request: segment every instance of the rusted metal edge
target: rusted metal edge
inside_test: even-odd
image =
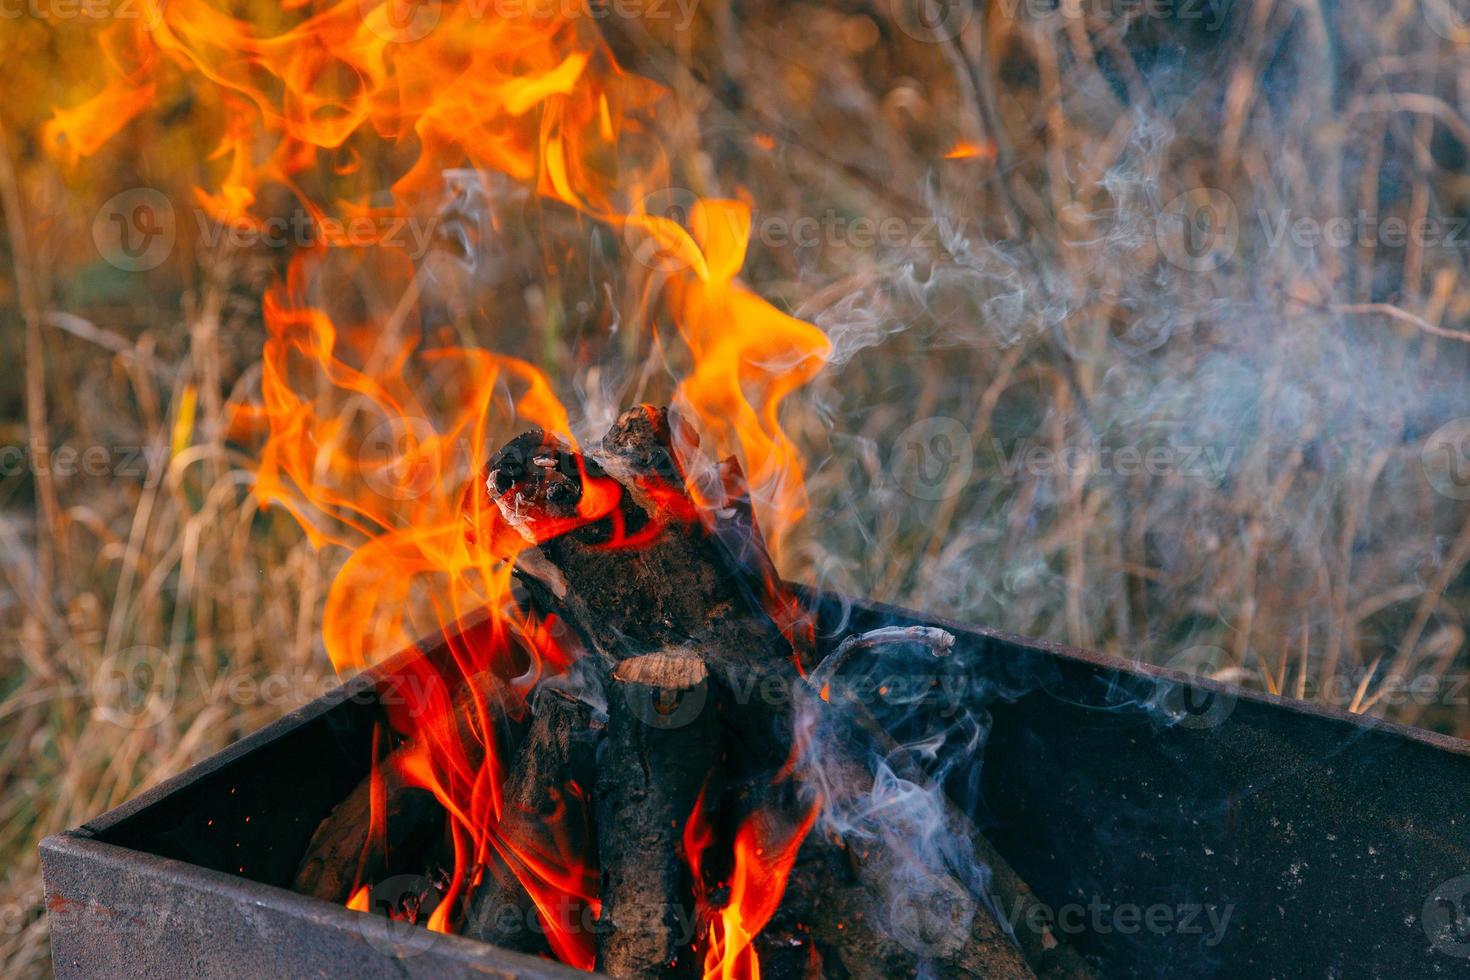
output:
[[[234,742],[207,758],[166,779],[116,807],[85,822],[72,832],[76,834],[98,836],[183,788],[275,743],[280,737],[296,731],[306,724],[324,718],[340,705],[354,699],[370,699],[384,679],[401,672],[406,664],[420,657],[431,656],[444,648],[451,638],[457,638],[485,624],[490,617],[484,610],[472,613],[445,627],[440,637],[424,638],[415,645],[351,677],[332,690],[258,730]]]
[[[983,639],[1010,649],[1039,654],[1120,673],[1185,685],[1267,705],[1281,710],[1347,724],[1381,734],[1425,744],[1444,751],[1470,757],[1470,741],[1326,705],[1306,702],[1104,653],[1072,647],[930,615],[881,602],[829,593],[798,583],[786,584],[809,608],[820,609],[825,601],[835,603],[844,610],[855,609],[876,620],[938,626],[954,633]],[[215,754],[76,828],[76,833],[98,835],[201,778],[267,746],[303,724],[325,716],[343,702],[370,694],[384,677],[393,675],[414,658],[431,654],[446,643],[444,637],[431,637],[356,675],[323,696],[235,742]],[[446,636],[458,636],[485,623],[489,614],[480,610],[445,628]]]
[[[1440,750],[1470,757],[1470,740],[1460,738],[1338,708],[1236,685],[1153,664],[983,627],[875,601],[822,592],[806,585],[790,584],[790,588],[811,608],[819,608],[823,601],[835,602],[846,608],[856,609],[875,620],[892,623],[936,626],[958,635],[977,638],[1008,648],[1008,652],[1020,651],[1039,654],[1123,674],[1179,684],[1269,706],[1289,712],[1337,722],[1428,745]],[[828,628],[834,636],[843,631]]]
[[[53,920],[53,956],[58,976],[112,976],[120,966],[136,976],[349,976],[398,975],[572,980],[588,975],[563,965],[470,940],[355,912],[331,903],[163,857],[116,846],[70,831],[47,837],[40,846],[48,914]]]
[[[1031,685],[1012,703],[994,706],[996,756],[986,761],[987,800],[998,805],[991,840],[1039,895],[1056,904],[1086,886],[1115,904],[1179,892],[1189,900],[1239,904],[1229,943],[1213,951],[1239,975],[1266,976],[1282,965],[1366,964],[1431,973],[1461,965],[1430,946],[1414,918],[1436,883],[1470,870],[1470,838],[1461,829],[1451,798],[1464,783],[1470,742],[1104,654],[1017,636],[795,585],[794,592],[814,611],[823,644],[880,625],[925,624],[953,631],[978,676],[1022,677]],[[281,869],[255,878],[233,876],[235,851],[204,841],[198,826],[224,812],[236,778],[264,781],[274,798],[249,826],[286,864],[285,883],[300,851],[262,816],[295,814],[293,833],[309,835],[333,787],[306,784],[279,767],[301,747],[332,743],[329,767],[366,765],[364,719],[372,718],[379,685],[417,657],[441,655],[489,620],[474,614],[124,804],[41,845],[49,897],[104,897],[115,905],[168,910],[196,894],[210,912],[181,906],[177,920],[189,928],[261,907],[279,938],[302,917],[335,930],[316,944],[352,951],[365,923],[379,920],[284,890]],[[1148,705],[1149,696],[1174,685],[1239,701],[1227,724],[1183,731]],[[1130,973],[1199,953],[1165,937],[1147,946],[1104,935],[1092,950]],[[85,961],[86,945],[107,943],[108,929],[62,929],[56,953],[59,974],[66,956]],[[1337,896],[1333,935],[1284,949],[1275,942],[1282,929],[1301,929],[1334,909],[1328,896]],[[459,937],[444,937],[450,973],[465,967],[462,944],[494,964],[508,954]],[[439,964],[431,951],[405,968],[364,953],[363,970],[428,976]],[[1308,869],[1302,909],[1277,899],[1280,880],[1299,865]],[[214,934],[170,947],[216,961]],[[225,933],[248,954],[251,931],[232,923]],[[1306,832],[1289,843],[1278,839],[1277,818]],[[309,928],[280,941],[310,947]],[[269,969],[297,976],[288,959]],[[130,963],[127,950],[114,950],[112,963]],[[241,838],[238,826],[225,834],[224,847]],[[310,805],[293,793],[313,792]]]

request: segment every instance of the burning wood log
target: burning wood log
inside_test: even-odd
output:
[[[510,848],[524,854],[547,849],[545,832],[551,821],[566,812],[566,795],[571,787],[591,788],[595,779],[597,730],[591,706],[563,692],[543,687],[533,701],[533,718],[503,785],[503,811],[497,834]],[[533,902],[518,878],[504,860],[494,855],[469,903],[463,935],[520,952],[550,954],[545,922],[540,922]]]
[[[445,832],[445,811],[430,791],[410,785],[405,778],[403,760],[418,747],[414,742],[396,748],[323,820],[313,835],[293,881],[293,890],[340,904],[347,900],[355,886],[412,867],[418,856]],[[507,707],[511,701],[502,680],[484,671],[466,680],[450,700],[451,709],[445,718],[427,720],[423,738],[452,738],[455,744],[463,746],[473,767],[483,763],[484,739],[495,736],[480,730],[480,703],[496,714],[503,725],[501,738],[511,742],[518,740],[518,726]],[[381,826],[374,828],[373,792],[380,792]]]
[[[609,665],[624,658],[717,636],[720,653],[708,666],[746,666],[773,658],[787,644],[759,604],[758,588],[732,551],[702,526],[673,454],[672,432],[666,411],[644,407],[623,414],[604,439],[598,456],[579,455],[537,429],[518,437],[491,458],[485,479],[489,500],[533,548],[518,557],[517,570],[532,587],[543,591],[586,635]]]
[[[764,605],[774,576],[748,507],[735,501],[713,520],[691,500],[674,448],[677,425],[664,410],[640,408],[624,414],[592,453],[579,453],[538,431],[520,435],[491,459],[476,510],[501,522],[487,538],[504,544],[504,531],[522,538],[515,566],[540,611],[558,616],[585,640],[578,698],[545,686],[535,699],[528,733],[497,746],[510,753],[496,855],[471,894],[462,932],[474,938],[529,952],[551,952],[530,896],[511,867],[565,818],[568,787],[592,797],[586,852],[601,874],[595,965],[616,977],[697,976],[704,956],[737,956],[754,934],[766,977],[932,975],[1032,977],[1026,959],[986,906],[986,885],[974,868],[967,878],[920,846],[925,828],[829,821],[801,844],[818,804],[828,814],[852,813],[878,790],[869,735],[877,722],[837,711],[799,674],[793,647]],[[760,860],[760,846],[735,847],[735,830],[759,811],[771,826],[792,828],[777,877],[746,867],[743,881],[766,892],[742,897],[759,921],[746,923],[732,883],[723,902],[721,887],[740,860]],[[367,853],[366,807],[362,787],[324,822],[307,864]],[[978,836],[951,804],[931,803],[944,809],[930,821],[967,841]],[[689,853],[694,810],[700,814],[700,860]],[[336,877],[359,881],[370,871],[353,864]],[[825,679],[841,668],[841,654],[815,675]],[[303,864],[300,887],[316,885]],[[393,800],[415,799],[399,786]]]
[[[760,603],[760,583],[750,581],[749,555],[764,551],[751,547],[738,556],[727,540],[705,528],[684,488],[684,478],[674,457],[673,430],[666,410],[641,407],[626,412],[609,431],[596,458],[575,453],[538,430],[519,436],[491,459],[485,476],[489,501],[532,547],[517,558],[517,570],[541,605],[568,620],[600,658],[605,676],[623,659],[675,648],[697,649],[716,685],[733,693],[740,704],[740,722],[731,731],[741,750],[737,757],[774,772],[790,753],[790,701],[756,695],[763,690],[792,690],[791,648]]]
[[[602,914],[599,932],[598,968],[617,977],[695,976],[699,963],[691,948],[696,917],[691,884],[678,850],[682,828],[719,760],[720,740],[705,662],[685,650],[631,657],[614,667],[608,702],[609,723],[597,781],[598,854],[602,871]]]
[[[308,844],[307,856],[296,873],[293,890],[338,904],[346,903],[355,885],[408,866],[408,862],[396,860],[398,855],[416,855],[429,846],[444,830],[444,811],[431,792],[404,785],[400,779],[385,772],[382,782],[385,805],[384,846],[374,844],[371,820],[372,777],[365,779],[321,823]]]
[[[518,567],[547,605],[575,624],[616,677],[617,666],[680,639],[700,650],[717,686],[737,694],[723,725],[725,737],[748,748],[745,786],[764,786],[790,752],[794,729],[792,694],[805,686],[795,671],[791,647],[760,604],[760,584],[751,582],[748,555],[764,553],[752,544],[742,548],[737,534],[716,535],[699,522],[684,487],[672,444],[673,427],[665,411],[639,407],[623,415],[604,440],[596,460],[573,453],[541,433],[528,433],[493,458],[487,472],[487,493],[502,515],[534,548]],[[995,976],[1020,977],[1031,975],[1017,949],[975,895],[941,868],[923,872],[922,907],[945,907],[964,922],[956,937],[940,936],[927,948],[909,949],[871,929],[871,946],[884,948],[883,963],[930,961],[961,976],[982,962]],[[864,857],[856,862],[858,880],[873,894],[887,894],[900,870],[917,886],[913,857],[891,840],[866,841]],[[846,792],[866,794],[874,779],[863,758],[838,742],[833,771]],[[642,970],[656,970],[667,962],[651,954],[667,948],[657,940],[642,950]],[[619,832],[605,827],[600,809],[599,839],[611,839]],[[607,964],[610,971],[633,968],[631,963]],[[638,547],[618,546],[636,536]],[[586,506],[591,494],[599,506]]]

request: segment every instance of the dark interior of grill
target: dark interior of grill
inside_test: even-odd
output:
[[[1104,975],[1173,975],[1182,969],[1250,975],[1320,972],[1325,964],[1356,974],[1428,954],[1428,945],[1414,918],[1434,885],[1470,866],[1470,833],[1457,789],[1470,774],[1470,762],[1456,743],[1362,719],[1288,706],[1257,695],[1233,697],[1228,720],[1208,728],[1180,725],[1156,709],[1160,692],[1180,685],[1111,661],[943,623],[959,637],[954,656],[1001,695],[990,707],[991,725],[978,785],[950,787],[953,798],[971,798],[974,821],[1049,909],[1075,913],[1060,922],[1065,939],[1100,965]],[[186,775],[172,792],[118,821],[84,829],[106,842],[286,888],[316,825],[367,771],[381,678],[323,711],[306,710],[269,740]],[[818,613],[819,643],[830,645],[855,631],[919,621],[897,610],[806,593]],[[1170,929],[1123,928],[1110,911],[1123,906],[1173,908]],[[1221,936],[1211,929],[1205,907],[1229,911],[1231,928]],[[426,645],[421,655],[443,659],[446,645]],[[991,910],[1015,928],[1013,909]]]

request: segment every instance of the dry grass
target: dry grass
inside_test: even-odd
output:
[[[750,188],[765,232],[744,271],[761,292],[819,322],[837,341],[837,363],[787,413],[812,462],[812,506],[789,574],[993,626],[1162,662],[1203,644],[1223,651],[1217,667],[1248,684],[1470,735],[1462,675],[1470,561],[1470,505],[1437,491],[1420,466],[1427,439],[1447,421],[1470,414],[1467,240],[1399,244],[1377,234],[1343,248],[1271,241],[1278,219],[1463,217],[1470,209],[1470,125],[1457,106],[1470,81],[1470,48],[1436,36],[1416,2],[1324,6],[1238,3],[1220,25],[1107,15],[1027,17],[996,3],[946,43],[914,40],[880,4],[705,4],[687,33],[668,22],[612,23],[619,47],[699,115],[672,122],[666,136],[686,186],[699,193]],[[0,961],[7,976],[48,970],[36,841],[112,806],[319,692],[330,671],[319,640],[320,603],[340,554],[313,552],[289,518],[254,506],[248,453],[227,439],[228,404],[253,397],[262,334],[258,299],[283,258],[267,249],[184,249],[155,273],[127,275],[97,260],[88,236],[92,214],[111,193],[146,182],[182,199],[209,168],[185,106],[68,173],[38,153],[33,130],[47,108],[90,88],[87,27],[24,21],[4,44],[0,201],[7,217],[0,295],[0,444],[37,459],[45,447],[98,448],[107,462],[89,474],[13,465],[0,473],[0,857]],[[590,423],[620,403],[667,394],[678,354],[654,349],[629,302],[616,335],[607,330],[612,243],[565,215],[506,204],[496,274],[446,274],[431,297],[445,326],[486,345],[536,359]],[[1194,272],[1168,261],[1155,234],[1167,201],[1202,185],[1225,190],[1240,215],[1240,246],[1220,268]],[[1098,448],[1161,452],[1153,474],[1041,465],[1045,455]],[[776,233],[804,217],[819,240],[797,246]],[[940,160],[959,139],[987,148],[972,159]],[[1204,449],[1228,463],[1218,474],[1198,471]],[[885,218],[906,232],[872,243]],[[936,479],[916,482],[914,448]]]

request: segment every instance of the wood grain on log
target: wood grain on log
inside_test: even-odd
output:
[[[602,915],[599,925],[598,968],[617,977],[696,976],[700,965],[691,947],[696,919],[692,886],[678,849],[682,831],[698,797],[719,762],[720,738],[705,663],[690,650],[659,652],[624,660],[614,670],[608,694],[608,729],[600,761],[597,788],[598,853],[602,871]]]

